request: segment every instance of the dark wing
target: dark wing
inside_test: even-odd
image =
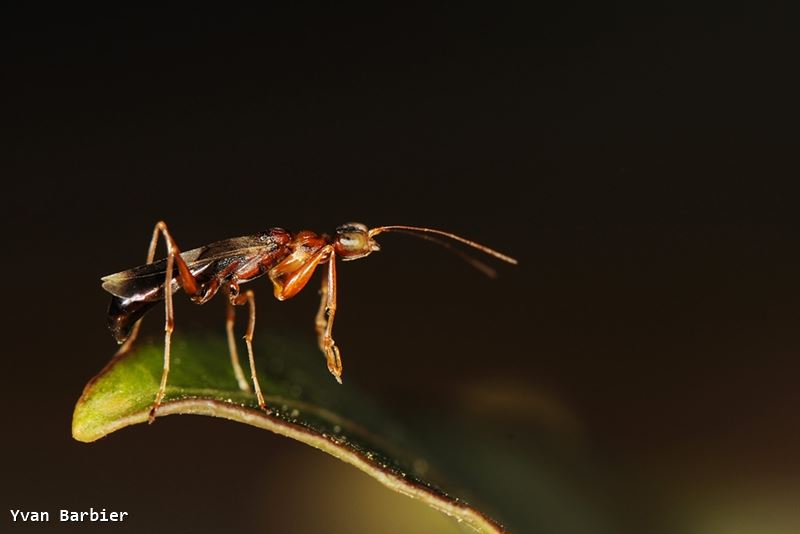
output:
[[[263,233],[223,240],[198,248],[182,252],[181,256],[187,264],[191,273],[199,278],[212,267],[214,272],[238,259],[269,250],[278,246],[266,233]],[[154,300],[162,297],[165,279],[167,258],[103,277],[102,282],[103,289],[118,297],[140,300]],[[173,266],[174,274],[172,281],[174,291],[179,290],[177,266]],[[207,275],[213,275],[210,271]]]

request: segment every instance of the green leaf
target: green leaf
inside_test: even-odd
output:
[[[175,341],[173,345],[171,370],[165,398],[158,412],[159,419],[170,414],[195,414],[226,418],[268,430],[317,448],[363,471],[391,489],[421,501],[482,533],[499,533],[505,531],[500,525],[459,498],[441,488],[451,480],[438,474],[435,459],[422,452],[401,428],[349,385],[340,386],[328,375],[323,358],[318,352],[278,339],[270,339],[256,347],[259,377],[270,414],[259,409],[254,395],[240,390],[233,375],[226,344],[218,338]],[[130,352],[116,356],[86,387],[74,410],[72,432],[76,441],[91,442],[129,425],[146,422],[159,384],[163,360],[163,347],[141,343]]]

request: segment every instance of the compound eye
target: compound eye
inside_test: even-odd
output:
[[[343,249],[349,252],[357,252],[366,250],[369,244],[368,231],[367,227],[360,223],[348,223],[337,227],[337,238],[338,242]]]
[[[356,231],[352,232],[348,231],[339,234],[338,239],[339,242],[344,249],[348,251],[360,251],[365,249],[368,244],[368,239],[365,233]]]

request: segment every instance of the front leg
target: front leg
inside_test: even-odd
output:
[[[328,275],[327,271],[323,271],[320,292],[320,304],[315,319],[315,327],[317,335],[318,345],[321,351],[325,352],[323,340],[328,321],[327,315],[328,293]]]
[[[324,314],[327,320],[320,344],[327,360],[327,365],[329,370],[341,385],[342,364],[340,356],[340,352],[332,337],[332,331],[337,305],[336,255],[332,251],[328,260],[328,269],[326,278],[327,284],[322,286],[326,288],[322,292],[327,294],[327,302],[325,308]]]
[[[284,262],[273,268],[270,272],[270,278],[273,282],[276,298],[282,301],[294,296],[307,284],[317,266],[327,261],[328,266],[322,291],[323,296],[316,318],[318,342],[326,358],[328,369],[340,384],[341,382],[342,365],[338,348],[332,338],[332,332],[333,322],[336,310],[336,270],[335,263],[336,257],[334,248],[330,245],[326,245],[315,252],[299,265],[295,262]]]

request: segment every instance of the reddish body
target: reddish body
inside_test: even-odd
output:
[[[234,306],[248,304],[250,311],[246,340],[253,384],[260,406],[266,408],[256,375],[252,347],[255,319],[255,301],[253,290],[241,291],[240,285],[265,275],[272,281],[275,298],[282,301],[293,297],[305,287],[318,266],[326,264],[321,291],[322,297],[316,321],[319,346],[325,355],[329,371],[341,382],[342,365],[339,350],[331,336],[336,307],[336,259],[350,260],[362,258],[380,249],[372,236],[389,231],[418,232],[443,236],[460,242],[510,263],[517,263],[514,259],[486,247],[452,234],[438,230],[405,226],[387,226],[370,229],[359,223],[351,223],[338,227],[334,237],[303,230],[293,235],[281,228],[272,228],[262,233],[224,240],[182,253],[162,221],[154,229],[146,264],[138,267],[104,277],[102,287],[113,295],[109,310],[109,326],[118,343],[123,344],[120,351],[126,351],[136,338],[140,319],[157,303],[164,301],[166,312],[164,366],[160,387],[150,413],[151,423],[164,396],[169,370],[171,334],[174,328],[172,298],[174,293],[182,289],[196,305],[205,303],[221,290],[228,296],[228,319],[226,324],[232,363],[240,388],[250,390],[240,367],[233,334]],[[167,243],[167,258],[154,262],[155,250],[160,235]],[[486,272],[488,268],[473,260],[467,260]],[[428,235],[422,235],[427,239],[450,246]]]

